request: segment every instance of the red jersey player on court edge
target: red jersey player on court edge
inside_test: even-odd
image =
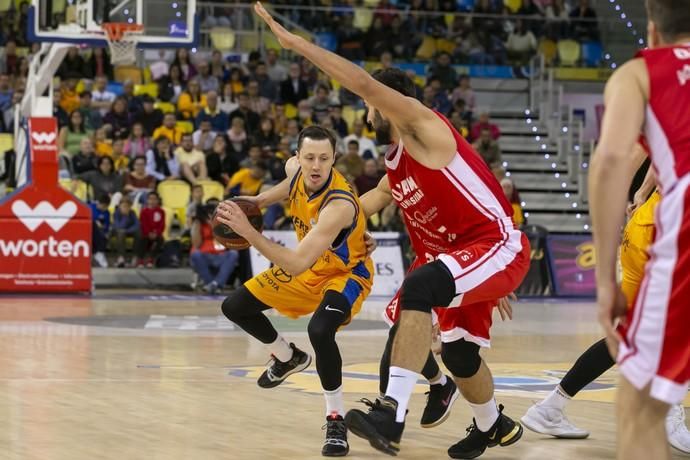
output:
[[[618,432],[618,458],[628,460],[670,458],[665,432],[664,420],[671,404],[677,404],[685,398],[690,378],[690,336],[687,331],[690,320],[690,222],[690,0],[647,0],[649,47],[614,73],[607,84],[604,95],[606,108],[600,142],[593,158],[590,174],[590,204],[597,261],[597,292],[600,322],[604,326],[611,355],[617,358],[621,379],[617,402]],[[621,325],[620,333],[613,328],[616,318],[626,314],[625,298],[616,282],[616,255],[626,202],[626,194],[636,166],[629,156],[642,128],[646,136],[662,197],[656,209],[656,234],[643,280],[634,305]]]
[[[443,339],[442,358],[474,412],[475,420],[464,439],[449,448],[448,454],[454,458],[476,458],[488,447],[513,444],[521,437],[522,427],[501,412],[494,400],[492,375],[479,355],[479,345],[488,341],[492,309],[502,297],[509,295],[524,278],[529,266],[529,244],[525,235],[515,228],[511,218],[512,210],[494,176],[479,156],[443,116],[429,109],[415,99],[413,82],[400,69],[387,69],[370,75],[360,67],[289,32],[274,20],[258,2],[254,9],[264,19],[283,47],[299,53],[351,91],[363,98],[369,109],[369,121],[374,125],[379,143],[392,144],[386,163],[388,173],[376,188],[362,197],[361,202],[367,216],[379,211],[394,199],[403,211],[415,251],[423,263],[407,275],[393,309],[401,309],[394,341],[386,396],[371,403],[368,413],[353,409],[345,416],[348,427],[353,433],[368,440],[373,447],[391,455],[398,452],[409,399],[429,352],[432,326],[431,309],[436,306]]]

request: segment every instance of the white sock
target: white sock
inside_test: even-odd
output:
[[[396,400],[398,404],[396,415],[396,422],[400,423],[404,422],[405,417],[409,400],[418,379],[418,373],[405,369],[391,366],[389,370],[389,378],[386,396],[390,397]]]
[[[282,336],[278,335],[277,339],[272,343],[266,345],[272,355],[277,359],[282,362],[287,362],[292,358],[293,354],[293,349],[289,345],[289,344]]]
[[[483,432],[488,432],[490,428],[494,425],[499,416],[498,410],[494,397],[489,401],[482,404],[475,404],[469,403],[470,406],[474,414],[475,422],[478,429]]]
[[[429,383],[431,385],[445,385],[447,382],[447,378],[445,374],[441,373],[441,376],[433,380],[430,380]]]
[[[538,404],[540,405],[561,410],[563,410],[568,403],[572,398],[558,385],[543,401]]]
[[[335,390],[330,391],[324,390],[324,394],[326,402],[326,416],[329,416],[335,414],[342,416],[345,415],[343,399],[342,385]]]

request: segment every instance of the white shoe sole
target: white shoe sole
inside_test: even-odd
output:
[[[584,439],[589,436],[589,432],[579,433],[555,433],[549,429],[544,428],[534,421],[526,416],[523,416],[520,420],[523,426],[536,433],[541,434],[552,436],[561,439]]]

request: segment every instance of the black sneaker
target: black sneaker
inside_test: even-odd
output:
[[[524,430],[521,425],[502,413],[504,406],[499,404],[499,416],[497,420],[488,432],[483,432],[477,429],[475,420],[467,429],[467,436],[463,439],[448,449],[448,454],[451,458],[462,459],[472,459],[478,457],[485,451],[487,447],[504,446],[512,445],[520,439]]]
[[[404,422],[399,423],[395,421],[398,403],[393,398],[387,397],[377,398],[374,403],[367,399],[360,400],[369,407],[368,413],[355,409],[351,410],[346,414],[345,421],[349,430],[354,434],[369,441],[370,445],[376,449],[389,455],[395,456],[399,451],[400,440],[404,429]]]
[[[292,342],[290,346],[293,350],[293,356],[288,362],[281,362],[274,356],[266,370],[262,373],[257,382],[258,386],[265,388],[272,388],[279,385],[290,375],[301,371],[307,368],[311,363],[312,359],[310,355],[297,348]]]
[[[430,391],[426,393],[428,395],[426,405],[421,420],[421,426],[424,428],[431,428],[440,425],[447,419],[450,414],[451,408],[458,397],[460,393],[455,383],[451,377],[447,376],[447,381],[445,385],[438,384],[430,386]]]
[[[322,429],[326,428],[326,438],[322,450],[322,455],[328,457],[335,457],[346,456],[349,451],[349,446],[347,440],[347,428],[343,417],[336,413],[325,418],[327,422]]]

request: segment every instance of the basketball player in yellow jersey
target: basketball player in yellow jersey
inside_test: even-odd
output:
[[[342,390],[342,361],[335,339],[336,331],[360,311],[363,301],[370,294],[373,278],[373,264],[367,253],[365,242],[366,220],[358,198],[344,177],[333,168],[335,157],[335,137],[325,128],[310,126],[299,133],[297,155],[286,163],[287,178],[280,184],[256,197],[255,202],[261,207],[289,199],[290,211],[299,243],[296,249],[289,249],[271,241],[251,226],[242,210],[233,201],[224,201],[218,206],[217,215],[219,221],[229,226],[273,263],[273,267],[249,280],[223,302],[222,310],[226,317],[267,346],[274,359],[257,381],[261,388],[274,388],[292,374],[304,370],[311,362],[310,356],[282,338],[262,311],[272,308],[284,315],[293,318],[313,313],[308,326],[308,334],[315,353],[317,369],[326,400],[327,432],[322,451],[323,456],[345,456],[349,450],[346,431]]]
[[[521,419],[524,426],[538,433],[566,439],[579,439],[589,437],[589,432],[576,426],[569,421],[564,410],[573,397],[580,391],[616,364],[606,346],[605,339],[601,339],[584,352],[566,374],[556,388],[543,400],[533,405]],[[626,299],[628,308],[632,308],[644,276],[645,266],[649,258],[648,249],[655,238],[654,211],[662,196],[655,190],[655,180],[651,166],[643,183],[635,194],[634,201],[628,208],[627,212],[630,218],[625,228],[620,248],[620,263],[622,270],[621,289]],[[685,453],[690,453],[690,433],[685,424],[685,412],[683,404],[671,406],[665,420],[667,439],[670,445]],[[641,152],[646,157],[646,153],[640,145],[636,153]]]

